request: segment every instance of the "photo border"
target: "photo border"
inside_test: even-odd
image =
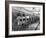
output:
[[[5,1],[5,37],[18,37],[29,36],[36,36],[45,35],[45,3],[39,2],[30,2],[18,1]],[[9,4],[28,4],[39,5],[43,5],[43,33],[32,34],[28,34],[18,35],[8,35],[9,33],[9,25],[8,27],[9,23]]]

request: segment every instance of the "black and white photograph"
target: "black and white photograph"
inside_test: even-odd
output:
[[[43,28],[42,21],[43,23],[42,19],[43,21],[42,17],[42,13],[43,15],[42,10],[43,10],[42,6],[34,5],[26,5],[22,4],[24,5],[20,4],[10,4],[9,7],[10,8],[9,11],[10,15],[9,13],[9,20],[10,18],[9,23],[10,21],[9,25],[10,23],[9,27],[11,31],[15,32],[19,31],[20,32],[26,32],[27,30],[27,32],[31,31],[31,34],[34,30],[36,32],[40,32],[41,31],[42,33],[42,26]]]
[[[24,36],[29,35],[33,35],[31,36],[36,35],[40,35],[45,34],[42,32],[44,32],[43,28],[44,30],[44,22],[43,24],[44,21],[43,16],[44,12],[43,14],[44,10],[43,11],[44,7],[44,5],[43,7],[44,3],[36,3],[32,2],[34,3],[30,2],[32,3],[26,2],[17,3],[13,2],[14,3],[9,3],[8,6],[8,10],[7,14],[9,14],[8,17],[8,25],[6,30],[8,30],[8,32],[7,32],[9,36],[13,36],[12,35],[14,36],[19,35],[17,36],[21,35],[20,36],[26,35]],[[6,8],[7,8],[7,7],[6,6]]]
[[[28,30],[26,31],[31,30],[40,30],[40,8],[38,7],[17,7],[13,6],[12,9],[12,31],[25,31]]]

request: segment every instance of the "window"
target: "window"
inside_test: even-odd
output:
[[[25,19],[22,20],[25,21]]]
[[[22,15],[25,17],[25,14]]]
[[[22,21],[22,19],[19,20]]]
[[[27,20],[29,20],[28,17]]]

